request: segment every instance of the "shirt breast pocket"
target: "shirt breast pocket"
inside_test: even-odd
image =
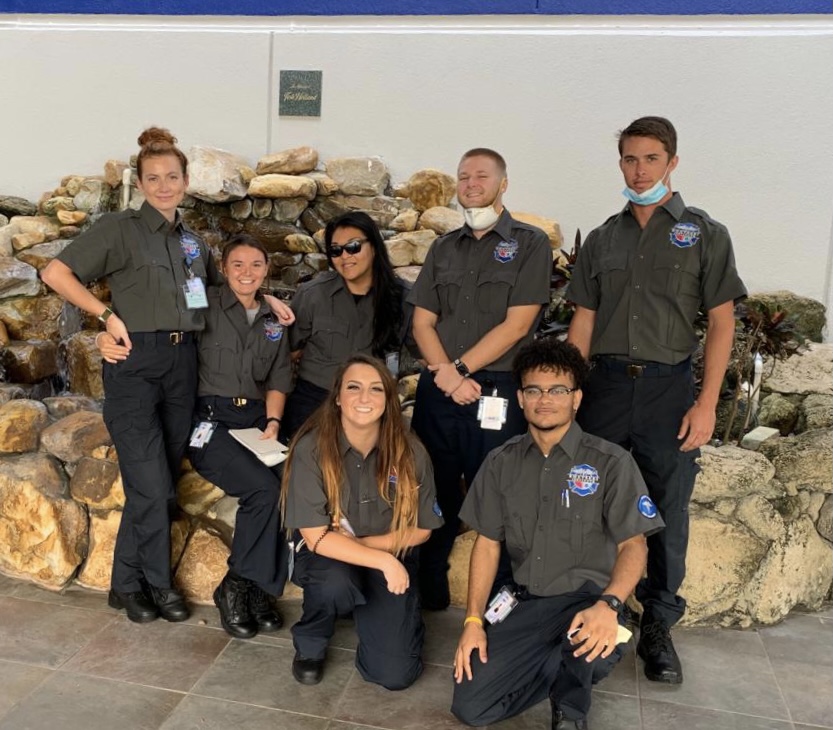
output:
[[[481,313],[496,316],[502,321],[508,308],[511,291],[517,280],[517,271],[496,270],[492,269],[480,273],[477,282],[477,291],[478,307]]]
[[[658,252],[654,261],[655,281],[662,282],[665,294],[674,299],[683,298],[693,300],[695,314],[700,302],[700,263],[699,250],[694,247],[690,249],[681,249],[670,244]]]
[[[351,350],[349,324],[333,316],[321,316],[315,318],[313,322],[313,332],[312,339],[318,342],[320,349],[331,358],[340,359],[349,355]]]
[[[434,285],[436,296],[440,304],[440,311],[443,316],[447,316],[455,311],[458,301],[459,295],[463,280],[463,272],[457,271],[446,271],[437,274],[436,282]]]
[[[132,247],[131,258],[135,267],[135,276],[125,277],[122,288],[126,290],[138,286],[145,290],[150,299],[157,296],[161,290],[173,286],[175,281],[169,258],[165,255],[161,255],[141,246]]]
[[[611,283],[615,284],[624,280],[628,274],[628,258],[626,250],[612,247],[602,253],[592,261],[591,270],[591,277],[601,283]]]
[[[601,498],[594,498],[594,494],[584,497],[579,496],[574,493],[569,493],[570,507],[561,510],[559,517],[559,529],[563,529],[569,536],[569,545],[573,560],[576,565],[582,563],[582,555],[588,550],[599,549],[604,543],[603,517],[602,510],[603,503]]]

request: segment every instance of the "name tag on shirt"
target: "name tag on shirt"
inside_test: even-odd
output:
[[[189,444],[192,448],[201,448],[210,441],[217,426],[217,422],[201,421],[193,430]]]
[[[481,428],[489,430],[500,430],[506,421],[508,405],[508,400],[504,398],[496,396],[482,396],[479,401],[478,418],[480,422]]]
[[[201,278],[197,277],[190,277],[183,286],[186,304],[187,309],[191,310],[207,308],[209,306],[204,284]]]

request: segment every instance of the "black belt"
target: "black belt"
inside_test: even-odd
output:
[[[242,397],[201,396],[197,400],[198,406],[204,406],[225,407],[232,406],[238,408],[243,408],[257,405],[261,405],[264,403],[263,399],[258,399]]]
[[[657,362],[624,360],[609,356],[596,356],[593,361],[596,367],[602,367],[611,371],[625,374],[630,378],[651,377],[664,377],[690,370],[692,361],[690,357],[679,363],[672,365]]]
[[[153,332],[129,332],[130,339],[133,344],[174,346],[182,344],[189,344],[195,341],[195,337],[193,332],[175,331],[157,331]]]

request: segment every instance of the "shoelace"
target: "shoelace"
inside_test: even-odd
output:
[[[669,653],[673,651],[673,646],[668,629],[661,622],[656,622],[642,627],[642,636],[645,643],[652,654],[665,653]]]
[[[250,611],[256,615],[264,615],[272,610],[268,595],[265,591],[255,584],[253,585],[249,584],[249,601]]]

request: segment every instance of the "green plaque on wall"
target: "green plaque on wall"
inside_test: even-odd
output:
[[[321,109],[322,71],[280,70],[279,104],[279,116],[287,116],[320,117]]]

